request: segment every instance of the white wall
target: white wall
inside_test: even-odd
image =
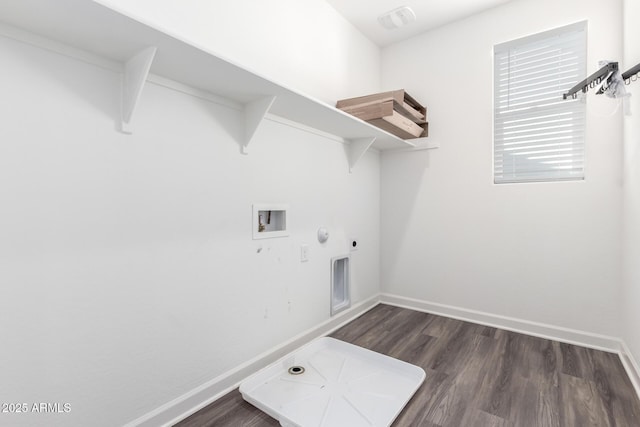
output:
[[[621,117],[614,101],[589,93],[586,182],[510,184],[494,185],[492,175],[492,65],[493,45],[588,18],[588,70],[596,70],[598,59],[621,58],[621,2],[598,0],[519,0],[382,50],[382,89],[405,88],[428,107],[431,139],[442,147],[434,152],[382,155],[382,285],[385,292],[504,316],[619,337],[618,305],[621,276]]]
[[[116,426],[131,421],[329,318],[329,258],[347,252],[346,236],[361,236],[361,249],[353,254],[352,288],[354,304],[379,293],[379,283],[378,262],[380,155],[371,151],[350,175],[343,144],[269,120],[252,143],[250,156],[241,155],[237,138],[242,124],[240,112],[152,84],[145,87],[131,137],[114,131],[119,111],[119,76],[113,72],[8,39],[0,38],[0,92],[4,101],[0,103],[0,201],[0,281],[3,285],[0,300],[0,402],[71,403],[71,414],[0,414],[0,425]],[[289,203],[290,237],[272,240],[251,240],[252,202]],[[318,226],[328,226],[332,236],[324,247],[315,240]],[[301,243],[310,244],[310,262],[299,263]]]
[[[380,49],[361,34],[324,0],[280,0],[276,1],[252,0],[217,1],[185,0],[178,1],[166,0],[98,0],[98,2],[119,10],[126,14],[185,39],[194,41],[221,55],[276,82],[311,95],[332,105],[339,99],[378,92],[380,84]]]
[[[631,116],[625,117],[624,174],[624,283],[625,320],[624,339],[631,351],[636,362],[640,362],[640,334],[638,328],[640,324],[640,175],[640,82],[637,81],[625,87],[631,94]],[[640,17],[640,3],[636,0],[625,0],[624,5],[624,59],[621,69],[626,70],[640,62],[640,29],[637,24]]]

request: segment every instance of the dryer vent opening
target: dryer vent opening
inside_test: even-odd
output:
[[[350,307],[350,260],[349,256],[332,257],[331,264],[331,316],[332,316]]]

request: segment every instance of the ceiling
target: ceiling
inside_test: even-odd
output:
[[[508,2],[513,0],[327,0],[334,8],[357,28],[368,38],[381,47],[404,40],[429,30]],[[377,21],[378,16],[402,6],[408,6],[415,12],[417,20],[401,28],[390,30],[383,28]]]

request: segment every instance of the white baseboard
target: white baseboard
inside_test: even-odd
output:
[[[621,346],[620,357],[623,365],[634,387],[639,398],[640,398],[640,366],[634,358],[632,353],[627,345],[624,341],[621,341]]]
[[[420,311],[507,330],[524,334],[618,354],[639,398],[640,398],[640,366],[634,358],[632,353],[624,341],[619,338],[540,323],[482,312],[453,306],[436,303],[389,294],[380,294],[381,303]]]
[[[236,388],[247,377],[314,339],[327,335],[373,308],[380,303],[379,294],[359,303],[318,325],[294,337],[288,341],[261,354],[230,371],[211,380],[183,395],[144,415],[128,423],[123,427],[146,427],[171,426],[206,406]]]
[[[619,353],[621,342],[618,338],[546,324],[509,317],[473,310],[389,294],[380,294],[381,303],[412,309],[470,322],[512,331],[538,337],[605,351]]]

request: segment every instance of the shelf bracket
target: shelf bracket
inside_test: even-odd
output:
[[[149,47],[139,52],[128,60],[124,65],[122,103],[122,112],[121,129],[123,133],[131,134],[131,120],[141,95],[145,83],[149,74],[150,68],[156,53],[157,47]]]
[[[248,147],[257,131],[271,107],[276,100],[276,96],[267,96],[251,102],[245,105],[244,109],[245,119],[245,133],[241,148],[243,154],[248,154]]]
[[[360,138],[349,139],[349,144],[347,147],[348,152],[349,172],[351,173],[357,162],[361,159],[364,154],[372,145],[376,139],[376,137],[366,137]]]

